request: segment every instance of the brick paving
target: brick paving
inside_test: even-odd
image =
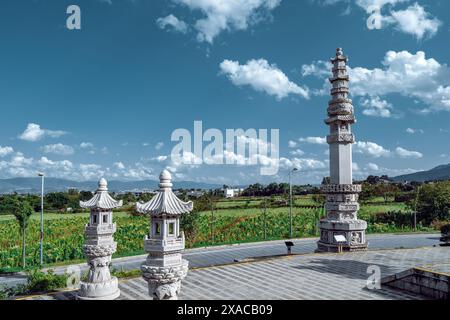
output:
[[[371,290],[367,289],[368,266],[378,266],[381,271],[381,278],[415,267],[449,266],[450,258],[450,247],[430,247],[428,248],[370,251],[361,253],[327,254],[310,254],[261,260],[224,266],[212,267],[191,270],[183,283],[180,300],[360,300],[400,300],[423,299],[423,297],[391,289]],[[141,278],[121,281],[120,286],[122,291],[121,300],[149,300],[146,282]],[[51,295],[39,296],[27,298],[38,300],[49,300],[74,299],[74,292],[64,292]]]

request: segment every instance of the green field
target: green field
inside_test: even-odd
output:
[[[248,199],[220,201],[214,214],[209,211],[200,213],[198,232],[192,242],[193,247],[212,245],[281,239],[289,238],[290,219],[289,212],[289,207],[273,208],[268,208],[265,215],[260,208],[261,199],[252,200],[249,205]],[[47,213],[45,217],[45,235],[44,248],[46,264],[55,264],[84,259],[82,248],[84,240],[84,228],[88,221],[89,213],[73,214],[61,214]],[[407,212],[405,205],[400,203],[390,203],[386,204],[380,203],[362,206],[359,216],[369,222],[368,233],[379,232],[393,232],[412,231],[411,220],[411,214]],[[149,222],[147,217],[134,217],[124,212],[116,212],[113,216],[118,228],[115,238],[118,243],[118,251],[115,257],[143,254],[143,239],[148,231]],[[21,248],[21,239],[18,225],[13,216],[2,215],[0,219],[0,268],[14,268],[20,266]],[[322,208],[309,208],[293,207],[293,232],[295,238],[318,236],[317,223],[323,213]],[[34,214],[27,231],[27,264],[36,265],[39,260],[40,214]],[[313,205],[312,199],[306,197],[297,197],[295,206],[306,206]],[[387,212],[397,212],[388,215]]]

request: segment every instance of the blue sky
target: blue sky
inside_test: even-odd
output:
[[[352,96],[358,121],[354,128],[358,143],[354,148],[355,178],[361,178],[371,174],[399,175],[450,162],[450,79],[449,2],[415,0],[222,0],[77,0],[3,0],[0,4],[0,38],[2,42],[0,65],[0,105],[3,112],[0,121],[0,178],[32,176],[39,170],[50,176],[82,180],[96,180],[101,177],[124,180],[154,179],[165,166],[173,171],[176,179],[231,184],[246,184],[255,182],[286,181],[289,169],[295,166],[301,169],[295,178],[295,183],[319,183],[328,172],[328,146],[322,142],[328,130],[324,122],[329,94],[326,83],[329,67],[327,62],[341,46],[349,57]],[[261,176],[258,166],[193,165],[174,163],[169,156],[176,143],[170,141],[174,129],[185,128],[192,131],[195,120],[201,120],[205,129],[280,129],[280,170],[276,176]],[[68,30],[66,8],[75,3],[81,8],[81,30]],[[371,14],[366,11],[372,5],[379,5],[380,29],[368,29],[367,21]]]

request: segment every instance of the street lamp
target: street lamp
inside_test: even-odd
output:
[[[41,224],[40,243],[40,264],[42,267],[43,263],[43,250],[44,230],[44,180],[45,176],[44,173],[40,172],[39,171],[38,176],[41,177]]]
[[[289,177],[290,193],[290,236],[291,240],[293,237],[293,218],[292,211],[293,201],[293,197],[292,192],[293,194],[292,185],[292,173],[293,173],[299,170],[297,168],[293,168],[289,173]]]

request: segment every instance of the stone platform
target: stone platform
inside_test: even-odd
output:
[[[389,250],[383,250],[354,253],[332,254],[309,254],[278,258],[257,260],[252,262],[223,266],[211,267],[191,270],[182,287],[180,300],[335,300],[401,300],[428,299],[423,296],[386,287],[372,290],[367,289],[368,268],[372,266],[379,266],[382,278],[393,275],[411,268],[433,265],[445,265],[450,261],[450,249],[445,247],[429,248]],[[122,294],[119,299],[126,300],[149,300],[147,284],[142,278],[121,281],[119,285]],[[74,292],[61,292],[55,294],[30,297],[24,299],[43,300],[65,300],[74,298]]]

